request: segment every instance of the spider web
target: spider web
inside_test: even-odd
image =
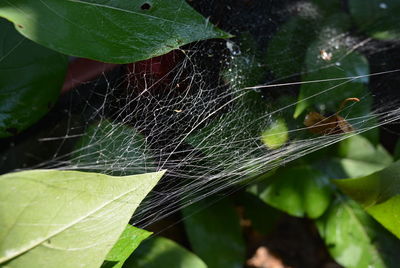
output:
[[[293,160],[357,134],[364,133],[371,140],[376,140],[376,132],[369,131],[381,125],[397,121],[400,116],[397,100],[391,85],[400,71],[394,66],[386,65],[376,59],[398,50],[400,44],[395,41],[379,41],[348,31],[340,31],[333,27],[320,27],[309,31],[312,38],[307,42],[291,28],[303,21],[317,22],[322,17],[319,7],[308,1],[283,1],[279,4],[268,3],[269,13],[263,16],[266,3],[245,14],[236,14],[237,8],[231,13],[240,17],[238,23],[231,23],[235,18],[228,18],[226,29],[238,36],[232,40],[210,40],[188,45],[159,58],[120,67],[96,80],[63,96],[65,133],[41,138],[41,144],[56,143],[57,148],[49,160],[43,161],[34,168],[56,168],[98,172],[114,175],[138,174],[166,169],[167,173],[134,215],[133,222],[135,226],[146,226],[208,196],[219,193],[224,196],[257,180],[268,172]],[[309,110],[328,115],[336,112],[341,101],[350,97],[358,97],[360,102],[347,104],[340,114],[355,130],[349,133],[334,133],[328,129],[326,135],[315,135],[302,123]],[[203,14],[212,16],[213,1],[202,9],[199,1],[195,5]],[[287,46],[280,47],[278,42],[286,41],[284,34],[293,35]],[[350,63],[362,61],[356,68]],[[304,103],[304,110],[297,112]]]

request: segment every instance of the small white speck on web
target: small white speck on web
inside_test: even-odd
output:
[[[387,9],[388,7],[386,3],[383,2],[379,4],[379,7],[382,9]]]
[[[226,46],[231,53],[232,55],[236,56],[241,54],[240,47],[239,49],[238,45],[233,42],[229,40],[226,42]]]

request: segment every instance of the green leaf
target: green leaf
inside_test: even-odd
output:
[[[125,229],[121,235],[116,243],[108,254],[101,268],[120,268],[132,253],[139,245],[142,241],[149,237],[152,233],[145,230],[134,227],[128,224]]]
[[[257,92],[250,90],[240,96],[234,104],[234,107],[202,128],[188,136],[186,140],[189,144],[198,149],[207,155],[207,159],[213,166],[217,166],[226,170],[232,169],[239,173],[237,163],[248,161],[254,157],[260,157],[265,156],[266,149],[259,138],[262,132],[267,127],[268,123],[265,117],[268,116],[267,105]],[[246,167],[245,163],[242,167]]]
[[[306,69],[306,73],[303,77],[302,81],[317,81],[327,79],[333,79],[328,81],[315,83],[305,83],[301,86],[298,103],[295,110],[294,117],[297,118],[309,108],[323,114],[333,113],[338,111],[340,105],[343,100],[350,97],[356,97],[362,100],[358,103],[352,103],[347,105],[340,115],[346,118],[353,118],[368,114],[372,103],[372,99],[366,87],[368,80],[366,77],[352,80],[343,80],[349,77],[365,76],[369,74],[369,65],[367,59],[362,55],[356,52],[350,52],[345,39],[339,37],[345,33],[349,25],[349,19],[346,15],[338,14],[327,19],[325,24],[320,31],[318,38],[308,49],[305,62]],[[367,126],[365,122],[365,118],[349,120],[349,123],[358,128]],[[335,78],[343,78],[340,80],[335,80]],[[324,57],[322,53],[329,55]]]
[[[301,74],[302,68],[308,47],[312,40],[314,40],[316,35],[316,28],[317,24],[315,20],[299,17],[293,17],[281,27],[277,33],[269,43],[267,52],[265,56],[267,65],[272,71],[276,78],[286,78],[291,76]]]
[[[37,121],[48,112],[58,98],[64,78],[67,66],[67,59],[65,56],[36,44],[20,35],[14,28],[12,24],[0,18],[0,127],[0,138],[14,135],[27,128]]]
[[[332,179],[338,179],[359,177],[364,176],[383,169],[392,163],[393,160],[389,153],[380,145],[374,146],[367,138],[357,135],[349,138],[339,143],[337,152],[337,156],[326,159],[322,159],[321,161],[315,161],[313,165],[326,174]]]
[[[376,268],[391,267],[397,267],[400,260],[400,245],[399,240],[389,233],[364,212],[354,201],[338,198],[324,215],[316,221],[319,233],[323,238],[332,257],[340,264],[349,268],[359,268],[372,267]]]
[[[307,108],[312,107],[312,110],[325,114],[337,112],[342,101],[348,98],[359,98],[361,101],[357,103],[352,103],[347,105],[340,115],[346,118],[350,118],[349,123],[356,127],[366,127],[365,123],[361,125],[365,118],[356,120],[351,118],[359,116],[369,114],[372,103],[372,99],[365,85],[365,80],[358,79],[349,81],[337,80],[332,80],[327,82],[313,83],[306,83],[301,86],[298,103],[295,110],[294,117],[298,118]],[[345,56],[338,61],[341,66],[334,66],[330,65],[323,68],[318,67],[313,71],[304,76],[303,81],[314,81],[326,79],[342,78],[360,76],[369,74],[368,60],[360,54],[354,52]],[[309,49],[309,58],[311,53],[316,61],[318,56],[319,50],[313,49]]]
[[[393,161],[392,156],[387,152],[385,148],[381,145],[374,146],[369,140],[362,136],[357,135],[349,138],[339,143],[338,152],[340,157],[367,162],[373,164],[380,164],[385,166],[390,165]]]
[[[150,58],[164,54],[183,45],[194,41],[212,38],[227,38],[232,36],[217,29],[204,18],[196,12],[183,0],[142,0],[136,1],[114,0],[82,0],[78,1],[50,0],[33,1],[27,0],[0,0],[0,15],[15,23],[16,27],[21,34],[38,43],[65,54],[108,62],[119,63],[128,63]]]
[[[183,209],[185,228],[188,237],[193,250],[197,255],[203,259],[209,268],[243,267],[245,259],[245,247],[239,223],[239,218],[232,203],[228,199],[224,199],[213,204],[214,200],[206,199]]]
[[[371,215],[384,226],[398,237],[400,238],[400,187],[400,160],[385,169],[364,177],[342,180],[335,180],[335,182],[339,187],[343,191],[352,198],[361,204],[365,209]]]
[[[151,173],[124,177],[113,177],[101,174],[70,171],[46,170],[33,170],[7,174],[0,176],[0,227],[0,264],[5,264],[11,267],[99,267],[107,254],[118,239],[135,210],[143,199],[156,184],[164,172]]]
[[[399,39],[400,37],[400,21],[398,15],[400,12],[400,2],[397,0],[367,0],[369,1],[361,0],[349,0],[349,10],[359,28],[371,36],[378,39],[388,40]]]
[[[92,171],[100,172],[115,176],[141,174],[156,171],[155,161],[147,147],[146,141],[145,137],[133,128],[126,125],[111,123],[108,119],[100,122],[90,125],[84,136],[81,138],[76,147],[77,148],[71,161],[75,164],[77,169],[88,169]]]
[[[207,265],[199,258],[191,252],[169,239],[161,237],[153,237],[144,241],[125,263],[123,267],[130,268],[158,268],[162,267],[175,268],[207,268]]]
[[[263,65],[261,54],[257,48],[257,44],[253,37],[248,33],[243,33],[239,38],[235,38],[235,43],[231,41],[228,41],[227,46],[231,46],[232,54],[232,58],[229,62],[229,65],[223,70],[222,75],[223,78],[226,83],[231,85],[231,87],[236,89],[245,87],[254,86],[264,82],[266,74],[266,71]]]
[[[272,149],[276,149],[284,145],[288,140],[289,136],[288,132],[288,128],[284,119],[280,118],[279,118],[275,121],[270,125],[269,125],[267,129],[263,131],[262,136],[262,140],[265,145],[269,148]]]
[[[306,216],[310,218],[317,218],[323,214],[330,204],[331,196],[331,191],[327,177],[319,171],[306,166],[301,166],[299,167],[285,168],[281,171],[279,171],[269,179],[270,185],[258,193],[258,196],[265,202],[273,207],[284,211],[293,216],[300,217]]]

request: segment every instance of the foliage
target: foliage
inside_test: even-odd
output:
[[[0,184],[1,210],[0,263],[12,267],[57,267],[61,266],[74,267],[82,265],[86,267],[99,267],[110,249],[123,231],[131,216],[145,196],[155,185],[164,173],[162,172],[120,177],[110,177],[102,174],[71,171],[45,170],[33,170],[6,174],[0,177]]]
[[[16,135],[36,122],[50,110],[57,99],[62,85],[67,66],[67,60],[66,56],[45,48],[25,38],[17,33],[11,24],[0,18],[0,104],[0,138]]]
[[[0,16],[4,17],[16,24],[16,29],[26,37],[42,45],[60,52],[64,54],[100,60],[105,62],[126,63],[142,60],[164,54],[183,45],[197,40],[229,37],[229,35],[217,29],[211,24],[204,28],[204,19],[182,0],[171,0],[167,2],[161,0],[128,2],[123,0],[105,1],[99,0],[77,1],[49,0],[38,1],[20,0],[11,2],[7,0],[1,0],[0,5]],[[68,32],[68,37],[63,35]]]
[[[259,175],[249,171],[241,184],[231,186],[238,192],[237,199],[213,197],[181,209],[187,249],[172,240],[127,224],[140,203],[157,184],[164,172],[155,170],[156,159],[146,144],[151,135],[125,122],[116,124],[106,120],[87,126],[85,135],[79,138],[69,160],[77,169],[83,169],[79,162],[91,163],[87,170],[101,173],[53,170],[32,170],[0,175],[0,264],[9,267],[206,267],[243,267],[246,256],[246,241],[243,236],[243,220],[249,220],[252,229],[264,235],[273,231],[275,222],[283,214],[307,219],[314,225],[332,258],[345,267],[394,267],[399,261],[400,239],[400,216],[399,205],[400,162],[392,162],[400,158],[400,141],[393,157],[379,142],[379,132],[375,130],[357,135],[339,132],[337,141],[348,138],[333,146],[286,164],[278,159],[270,167],[282,166],[273,172]],[[233,168],[227,160],[233,156],[244,161],[251,154],[273,154],[275,150],[284,150],[305,139],[316,140],[325,138],[311,133],[294,137],[290,130],[306,129],[302,121],[309,111],[324,115],[331,113],[339,114],[357,130],[364,130],[376,125],[376,118],[366,116],[371,113],[374,96],[369,92],[370,59],[349,44],[349,31],[355,31],[373,38],[393,41],[399,39],[398,1],[348,0],[349,13],[343,13],[340,2],[312,0],[313,6],[318,12],[301,13],[283,22],[266,47],[261,47],[249,32],[244,32],[235,39],[242,49],[228,64],[228,68],[235,68],[237,72],[222,73],[222,79],[235,90],[246,87],[250,94],[235,94],[228,112],[213,114],[205,126],[186,136],[182,143],[189,147],[200,148],[199,144],[207,143],[198,154],[209,156],[206,164],[216,170]],[[161,1],[86,0],[82,1],[44,0],[40,1],[17,0],[0,0],[0,15],[15,24],[0,20],[0,138],[16,135],[33,125],[46,114],[57,100],[67,65],[67,56],[76,56],[114,63],[130,63],[162,55],[195,41],[232,36],[217,28],[182,0]],[[303,81],[296,96],[263,97],[273,96],[268,87],[262,92],[255,86],[264,82],[267,75],[284,82]],[[117,154],[127,160],[125,171],[113,172],[113,160]],[[339,109],[342,100],[352,97],[361,101]],[[281,113],[269,114],[268,108],[277,106],[289,108]],[[223,141],[237,139],[241,142],[232,146],[215,146]],[[251,163],[249,170],[258,170],[265,163]],[[326,88],[335,90],[321,91],[321,82]],[[230,123],[221,128],[221,121]]]

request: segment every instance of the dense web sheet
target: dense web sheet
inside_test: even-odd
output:
[[[255,181],[264,174],[293,160],[357,134],[364,133],[372,141],[376,141],[376,132],[366,132],[381,125],[398,121],[400,110],[392,84],[400,73],[396,66],[385,65],[375,58],[400,49],[397,41],[378,41],[360,34],[345,30],[335,23],[313,28],[301,29],[322,20],[323,13],[318,6],[306,1],[288,1],[270,9],[270,17],[252,18],[260,21],[259,28],[234,25],[226,29],[237,35],[237,39],[201,41],[153,60],[120,67],[111,73],[105,73],[98,80],[64,96],[66,133],[39,138],[42,146],[58,144],[50,160],[40,162],[35,168],[52,168],[91,171],[117,175],[135,174],[165,169],[166,175],[134,215],[133,224],[140,226],[146,226],[188,205],[215,193],[227,194]],[[352,97],[359,98],[360,102],[349,102],[340,112],[340,121],[351,125],[354,130],[346,133],[333,129],[330,120],[319,123],[327,129],[324,134],[315,134],[303,123],[307,114],[313,110],[327,118],[338,111],[341,101]],[[250,12],[240,16],[256,16]]]

